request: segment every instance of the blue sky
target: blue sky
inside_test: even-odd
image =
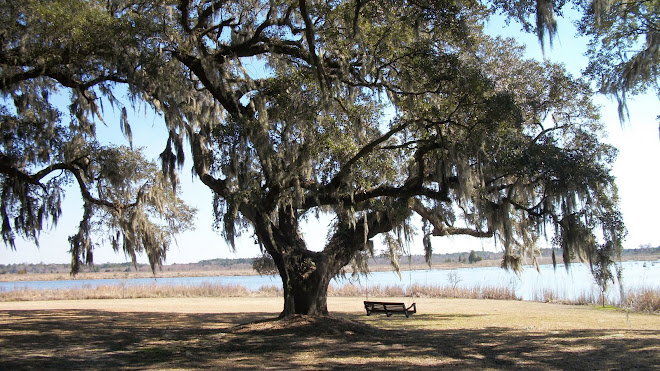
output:
[[[619,187],[622,210],[629,234],[624,246],[628,248],[636,248],[643,244],[660,245],[657,218],[652,212],[660,209],[660,194],[657,190],[660,183],[660,174],[657,170],[657,161],[660,157],[660,141],[656,117],[660,112],[658,98],[652,94],[634,97],[629,101],[630,121],[622,125],[619,121],[616,102],[600,95],[595,99],[601,106],[602,117],[609,131],[608,141],[619,149],[619,157],[613,169]],[[188,161],[180,175],[183,188],[182,197],[190,204],[198,208],[197,229],[180,235],[168,253],[166,264],[196,262],[203,259],[221,258],[252,257],[258,255],[259,249],[249,237],[237,240],[237,252],[232,252],[219,233],[213,230],[212,198],[210,190],[192,177],[190,171],[191,165]],[[63,210],[63,216],[55,229],[41,234],[39,249],[30,242],[18,241],[16,252],[0,246],[0,264],[29,263],[68,263],[70,258],[67,238],[75,232],[82,214],[82,204],[75,188],[68,191]],[[552,48],[546,47],[546,58],[555,62],[563,63],[572,74],[578,75],[587,62],[583,54],[587,40],[574,37],[575,31],[569,20],[559,20],[559,34]],[[165,146],[166,131],[160,119],[143,111],[136,114],[131,121],[135,146],[144,146],[146,155],[155,159]],[[437,238],[433,239],[434,251],[439,253],[475,250],[497,250],[492,240],[482,240],[466,237]],[[521,33],[515,24],[503,28],[501,20],[495,20],[489,26],[489,32],[514,37],[521,43],[527,45],[527,57],[539,59],[543,58],[536,36]],[[313,221],[303,232],[312,249],[321,248],[326,236],[325,227],[330,219],[322,218],[320,222]],[[102,246],[94,251],[95,263],[114,262],[124,262],[129,259],[121,253],[114,253],[109,246]],[[118,124],[108,121],[109,127],[98,126],[99,138],[120,138]],[[422,254],[421,235],[411,246],[413,254]],[[141,256],[138,261],[147,263],[146,256]]]

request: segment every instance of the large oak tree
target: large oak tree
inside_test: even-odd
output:
[[[489,4],[472,1],[368,0],[324,2],[303,0],[175,1],[89,1],[61,0],[43,8],[76,7],[99,13],[85,28],[91,45],[108,43],[108,49],[84,51],[74,59],[84,71],[78,83],[89,85],[85,91],[111,97],[116,86],[126,85],[134,101],[146,103],[162,114],[170,135],[160,159],[163,170],[175,184],[177,170],[184,164],[184,146],[191,150],[194,174],[213,191],[216,221],[231,244],[239,233],[251,233],[276,265],[284,286],[284,315],[325,313],[328,282],[350,264],[360,267],[373,251],[373,238],[383,234],[390,256],[395,257],[413,232],[412,215],[422,216],[425,252],[431,257],[431,236],[466,235],[497,238],[504,250],[503,267],[519,269],[525,253],[534,258],[537,240],[551,237],[567,263],[577,258],[591,262],[595,272],[605,272],[620,249],[625,230],[617,206],[617,192],[610,169],[616,150],[600,141],[603,130],[587,84],[565,72],[561,66],[525,60],[514,41],[488,37],[481,28],[490,13]],[[322,214],[334,215],[332,229],[321,252],[309,250],[300,230],[302,220]],[[59,82],[36,55],[17,62],[15,75],[35,71],[38,85]],[[25,40],[46,43],[42,34],[26,33],[26,38],[15,37],[3,50],[21,49]],[[542,17],[537,26],[544,30],[553,23]],[[16,91],[15,85],[6,84],[5,91]],[[97,27],[106,29],[96,41]],[[88,95],[86,102],[97,102],[97,97]],[[68,68],[69,59],[58,62]]]

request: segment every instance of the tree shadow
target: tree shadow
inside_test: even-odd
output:
[[[80,369],[215,368],[249,369],[260,368],[352,369],[366,366],[390,369],[484,368],[503,369],[584,369],[650,369],[660,364],[660,330],[633,331],[603,330],[529,331],[497,327],[474,329],[421,329],[415,324],[431,320],[443,320],[442,316],[395,319],[370,319],[367,324],[364,316],[350,315],[317,318],[299,317],[283,321],[274,321],[274,313],[193,314],[159,313],[122,313],[103,311],[62,310],[0,311],[0,369]]]

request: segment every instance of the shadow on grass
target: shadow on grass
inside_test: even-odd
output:
[[[660,331],[589,330],[538,332],[495,327],[478,329],[422,329],[417,324],[448,320],[446,315],[422,315],[409,319],[347,315],[325,318],[296,318],[285,321],[272,321],[273,313],[223,314],[123,313],[100,311],[48,310],[44,311],[0,311],[0,369],[134,369],[157,368],[331,369],[372,367],[393,369],[480,368],[509,369],[611,369],[652,368],[660,364]]]

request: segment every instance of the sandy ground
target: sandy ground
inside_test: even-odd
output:
[[[301,317],[286,321],[272,321],[282,308],[282,298],[192,298],[11,302],[0,302],[0,370],[89,369],[392,369],[400,370],[473,369],[487,370],[536,369],[540,370],[587,369],[660,369],[660,316],[640,314],[586,306],[571,306],[529,302],[456,299],[416,299],[418,312],[410,318],[403,316],[365,315],[362,298],[329,298],[328,305],[333,317],[323,318]],[[406,298],[386,298],[387,301],[411,302]]]

